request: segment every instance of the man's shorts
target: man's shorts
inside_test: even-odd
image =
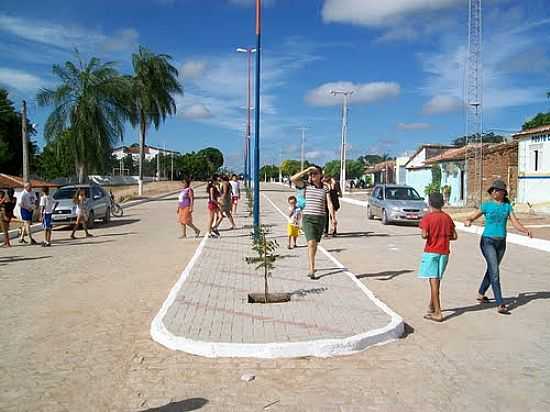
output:
[[[32,210],[28,210],[24,208],[21,208],[20,210],[21,212],[21,216],[22,220],[28,222],[32,222],[32,219],[33,215]]]
[[[287,227],[287,232],[289,237],[298,237],[299,235],[299,226],[291,224],[288,224]]]
[[[43,215],[42,224],[42,228],[46,230],[51,230],[53,226],[52,225],[52,214],[50,213],[46,213]]]
[[[422,259],[418,275],[418,278],[427,279],[440,279],[442,278],[448,263],[449,256],[435,253],[423,252]]]
[[[239,200],[240,200],[240,196],[232,196],[232,204],[234,205],[238,204]]]

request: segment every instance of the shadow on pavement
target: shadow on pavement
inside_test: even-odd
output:
[[[303,297],[311,294],[315,294],[317,295],[321,294],[327,290],[329,289],[325,287],[321,287],[323,288],[301,289],[300,289],[290,292],[291,297],[292,296],[296,295],[297,296]]]
[[[519,293],[516,297],[506,298],[504,300],[508,305],[509,311],[512,311],[535,300],[544,299],[550,299],[550,291],[542,291],[540,292],[527,292]],[[442,312],[454,312],[449,315],[444,317],[444,322],[468,312],[474,312],[491,309],[496,309],[496,303],[492,300],[491,303],[483,304],[478,303],[473,305],[455,308],[445,309]]]
[[[317,276],[315,276],[319,279],[330,276],[343,273],[348,270],[345,268],[324,268],[322,269],[317,269]],[[321,274],[318,273],[323,271],[328,271],[328,272]]]
[[[142,412],[181,412],[192,411],[200,409],[204,406],[209,402],[207,399],[201,398],[192,398],[184,400],[173,402],[157,408],[153,408],[145,410],[142,410]]]
[[[114,240],[91,241],[85,241],[86,238],[82,237],[83,238],[77,238],[75,239],[64,239],[56,240],[55,237],[52,241],[52,247],[77,246],[75,245],[95,245],[114,242]]]
[[[345,250],[348,250],[345,248],[336,248],[332,249],[326,249],[327,252],[332,253],[339,253]]]
[[[404,322],[404,330],[403,335],[399,338],[403,339],[406,338],[410,335],[414,333],[415,331],[414,327],[413,327],[408,323]]]
[[[5,257],[0,257],[0,266],[6,266],[6,264],[21,261],[36,260],[50,258],[53,256],[43,256],[33,257],[13,256],[7,256]]]
[[[364,278],[377,277],[375,278],[381,277],[383,277],[375,280],[390,280],[398,276],[409,273],[414,272],[414,270],[404,269],[405,270],[389,271],[385,271],[373,273],[367,273],[356,275],[356,278],[360,279]]]
[[[364,232],[346,232],[342,233],[338,232],[335,238],[357,237],[387,237],[391,235],[389,234],[384,233]]]
[[[109,223],[104,223],[94,222],[94,226],[88,230],[92,231],[98,229],[103,229],[116,227],[136,223],[142,220],[140,219],[117,218],[113,218]],[[59,226],[54,228],[54,232],[59,232],[68,231],[72,230],[73,224],[69,224],[67,225]]]

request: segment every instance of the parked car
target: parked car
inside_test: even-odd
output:
[[[93,227],[95,220],[100,219],[105,223],[110,222],[111,214],[111,201],[110,197],[103,188],[97,185],[70,185],[59,188],[54,194],[52,198],[58,203],[52,216],[53,225],[64,225],[76,222],[76,207],[73,201],[76,191],[80,190],[84,190],[86,194],[87,209],[89,214],[88,227]]]
[[[429,210],[425,201],[414,188],[404,185],[376,185],[368,201],[367,212],[368,219],[381,218],[383,224],[387,224],[395,222],[399,222],[418,223]]]

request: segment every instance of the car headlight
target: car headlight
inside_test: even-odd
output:
[[[429,211],[429,208],[425,207],[424,206],[423,211],[425,213]]]
[[[399,212],[401,209],[398,207],[395,206],[390,209],[393,211]]]

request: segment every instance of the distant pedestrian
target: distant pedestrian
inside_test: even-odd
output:
[[[88,208],[88,204],[85,190],[76,190],[73,200],[74,206],[75,204],[76,220],[72,232],[70,236],[71,239],[76,239],[75,233],[80,224],[82,226],[86,237],[93,237],[88,231],[88,221],[89,217]]]
[[[32,186],[30,182],[25,182],[24,189],[21,194],[20,199],[20,209],[21,217],[23,222],[23,226],[21,231],[21,235],[19,243],[27,243],[25,239],[25,234],[28,234],[30,241],[31,245],[39,244],[32,238],[31,228],[33,216],[33,212],[35,208],[36,201],[34,193],[32,191]]]
[[[292,181],[298,189],[305,188],[305,207],[303,211],[302,226],[308,245],[308,256],[309,268],[308,277],[312,279],[317,279],[315,261],[318,245],[322,238],[325,221],[326,208],[328,204],[328,211],[334,223],[336,223],[333,206],[329,194],[329,187],[323,184],[322,169],[318,166],[311,166],[291,177]],[[305,175],[309,175],[308,183],[306,185],[302,179]]]
[[[43,247],[47,247],[51,246],[52,231],[53,227],[52,222],[52,216],[57,204],[54,200],[49,194],[49,188],[44,186],[40,199],[40,203],[39,203],[42,226],[44,230],[44,241],[42,244]]]
[[[231,179],[230,183],[232,192],[232,203],[233,207],[232,212],[234,217],[235,216],[237,212],[238,204],[240,200],[241,193],[240,188],[240,182],[237,176],[237,175],[234,174]]]
[[[216,181],[217,177],[215,176],[207,182],[208,203],[208,235],[210,238],[219,237],[220,235],[218,230],[216,226],[219,219],[219,215],[220,211],[218,201],[220,195]]]
[[[289,196],[288,201],[289,207],[287,231],[288,235],[288,249],[292,249],[296,247],[297,237],[298,239],[300,229],[300,225],[302,216],[302,212],[301,208],[297,204],[297,200],[295,196]]]
[[[232,191],[228,176],[225,175],[221,177],[221,197],[219,201],[219,206],[223,215],[221,217],[215,225],[216,231],[219,226],[225,217],[227,217],[231,224],[231,230],[235,229],[235,223],[232,214]]]
[[[508,194],[506,184],[501,180],[495,180],[490,187],[488,191],[492,199],[481,204],[480,209],[474,212],[465,222],[466,227],[471,226],[472,222],[484,215],[485,219],[485,225],[480,244],[481,251],[486,261],[487,269],[479,289],[477,300],[480,303],[488,303],[489,299],[484,295],[491,285],[497,306],[498,313],[505,314],[509,314],[509,309],[504,303],[502,296],[500,280],[500,270],[499,266],[505,254],[506,248],[507,224],[509,219],[515,229],[525,234],[529,237],[532,237],[531,232],[522,225],[514,214],[513,209],[508,198]]]
[[[324,180],[325,184],[329,189],[329,194],[334,210],[334,215],[335,217],[337,212],[340,208],[340,202],[339,198],[343,195],[342,194],[339,183],[334,178],[326,175]],[[332,221],[327,204],[325,219],[324,233],[325,237],[333,236],[337,236],[337,226],[336,221]]]
[[[6,207],[8,204],[8,197],[5,192],[0,190],[0,229],[4,236],[4,240],[3,247],[11,247],[9,235],[9,219],[6,212]]]
[[[448,263],[450,251],[450,241],[457,239],[457,235],[454,222],[450,216],[441,210],[444,204],[442,193],[431,193],[429,199],[430,213],[424,216],[419,225],[422,237],[426,242],[418,276],[420,279],[429,279],[430,289],[430,302],[428,308],[428,312],[423,318],[438,322],[443,321],[440,299],[440,283]]]
[[[183,189],[180,193],[178,197],[178,206],[177,210],[178,220],[181,226],[182,230],[182,234],[180,238],[187,238],[187,226],[194,230],[196,237],[199,237],[200,231],[193,223],[192,219],[192,215],[194,207],[194,194],[193,190],[190,185],[191,181],[188,179],[183,179]]]

